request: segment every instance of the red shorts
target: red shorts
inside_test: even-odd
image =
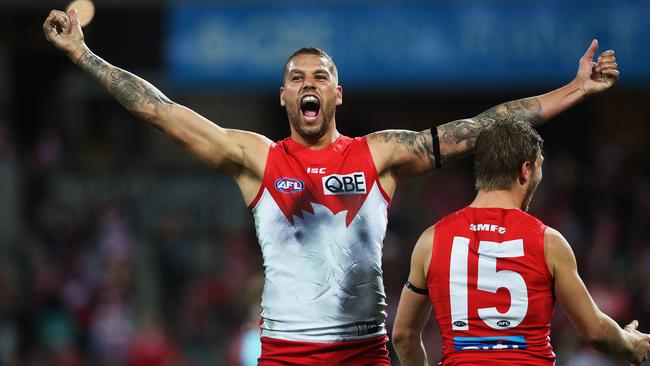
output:
[[[265,337],[261,337],[262,347],[262,353],[258,361],[258,366],[301,366],[305,365],[314,366],[328,366],[332,365],[341,366],[391,366],[387,348],[388,338],[385,334],[379,337],[369,339],[331,343],[324,343],[289,341]]]

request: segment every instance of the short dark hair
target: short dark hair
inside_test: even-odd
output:
[[[482,130],[477,137],[474,150],[475,186],[476,190],[490,190],[511,189],[520,171],[521,165],[528,160],[534,168],[538,153],[543,149],[543,139],[531,125],[525,122],[507,121],[494,121],[492,125]]]
[[[286,80],[287,75],[289,70],[288,71],[288,66],[292,59],[298,56],[303,55],[314,55],[325,58],[330,61],[332,66],[334,75],[338,81],[338,73],[337,68],[334,62],[332,57],[326,52],[318,48],[312,47],[303,47],[294,52],[287,60],[284,67],[283,76],[283,80]]]

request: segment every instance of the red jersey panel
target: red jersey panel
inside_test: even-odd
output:
[[[368,339],[330,343],[305,342],[291,341],[262,337],[262,355],[258,360],[258,366],[333,366],[391,366],[391,363],[387,346],[389,340],[386,334],[382,336]]]
[[[371,189],[376,183],[386,201],[390,203],[390,198],[378,184],[377,173],[365,137],[352,138],[341,135],[334,143],[320,150],[313,150],[299,144],[289,137],[272,145],[267,160],[262,186],[257,196],[250,205],[251,209],[256,205],[265,187],[288,219],[293,224],[295,216],[302,218],[304,212],[314,214],[312,203],[324,204],[335,214],[346,210],[346,224],[349,226],[369,194]]]
[[[432,254],[427,279],[430,296],[442,338],[443,354],[441,365],[462,365],[466,364],[497,365],[509,364],[526,365],[552,365],[555,358],[550,342],[550,323],[553,312],[553,280],[546,263],[544,253],[544,234],[546,227],[540,220],[518,209],[482,208],[467,207],[445,217],[436,224]]]

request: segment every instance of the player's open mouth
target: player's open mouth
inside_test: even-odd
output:
[[[318,115],[320,110],[320,101],[316,96],[312,95],[304,95],[301,100],[301,106],[300,106],[303,117],[308,121],[314,121]]]

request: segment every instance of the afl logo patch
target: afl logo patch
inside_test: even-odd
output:
[[[275,188],[279,191],[283,193],[296,193],[302,191],[304,188],[304,184],[301,180],[294,178],[283,177],[276,180],[275,183]]]
[[[511,325],[510,321],[506,320],[501,320],[496,323],[496,324],[501,327],[506,328],[504,327],[509,327]]]
[[[459,321],[461,320],[453,322],[453,325],[457,327],[463,327],[467,326],[467,323],[463,321]]]

